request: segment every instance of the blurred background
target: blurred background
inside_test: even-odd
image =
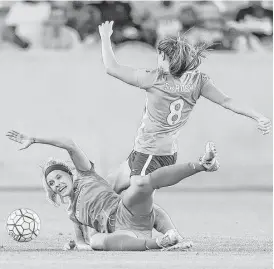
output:
[[[19,189],[38,189],[42,187],[40,179],[41,170],[39,166],[50,156],[68,159],[68,155],[58,149],[36,145],[25,151],[17,151],[18,147],[4,136],[7,131],[13,129],[34,136],[65,136],[73,138],[95,163],[98,171],[105,176],[127,158],[132,149],[134,140],[141,118],[145,101],[145,95],[143,91],[125,84],[107,75],[102,64],[98,26],[104,20],[115,20],[112,39],[117,57],[121,63],[137,67],[154,68],[157,62],[155,48],[158,40],[168,35],[177,35],[178,32],[185,33],[190,41],[194,44],[205,41],[212,44],[213,50],[201,66],[201,70],[210,76],[217,86],[228,95],[255,109],[273,120],[273,9],[273,1],[267,1],[133,1],[0,1],[0,70],[1,74],[0,139],[0,190]],[[197,159],[203,151],[205,143],[210,140],[216,143],[222,168],[216,173],[202,173],[171,189],[190,190],[258,190],[272,192],[272,173],[273,165],[272,134],[264,136],[257,131],[255,122],[227,111],[205,100],[201,97],[188,122],[181,132],[178,158],[178,162],[186,162]]]
[[[273,1],[0,1],[0,49],[7,47],[20,48],[24,50],[36,48],[66,50],[79,48],[79,46],[93,46],[99,42],[98,25],[106,20],[115,20],[114,33],[112,39],[116,45],[129,41],[139,41],[154,47],[158,40],[168,35],[175,35],[179,32],[186,33],[188,39],[194,43],[205,41],[213,44],[213,48],[219,50],[251,50],[255,51],[267,49],[272,50],[273,22]]]

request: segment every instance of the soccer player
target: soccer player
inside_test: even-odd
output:
[[[196,47],[189,44],[184,37],[169,37],[161,40],[157,46],[158,67],[154,70],[137,69],[119,64],[115,57],[112,47],[110,38],[112,34],[113,21],[110,22],[106,21],[99,26],[99,30],[102,43],[102,56],[104,65],[108,74],[126,83],[140,88],[146,91],[146,103],[145,110],[142,121],[137,133],[134,148],[126,161],[121,165],[119,169],[109,176],[108,180],[111,184],[116,192],[119,193],[130,185],[130,179],[134,180],[135,176],[146,175],[161,167],[175,164],[177,157],[177,140],[180,130],[187,121],[192,110],[200,96],[201,96],[233,112],[250,118],[256,121],[258,125],[258,129],[264,134],[269,134],[271,126],[270,120],[252,109],[248,108],[229,97],[218,89],[207,75],[201,72],[197,69],[200,64],[205,52],[208,47],[204,44]]]
[[[94,164],[90,162],[82,150],[70,139],[59,138],[34,138],[14,131],[10,131],[6,134],[9,139],[22,144],[22,149],[26,149],[33,144],[45,144],[64,149],[68,152],[76,170],[75,176],[73,176],[73,171],[64,161],[49,160],[43,168],[44,180],[44,186],[48,197],[55,205],[59,205],[57,200],[58,196],[64,204],[64,199],[68,199],[69,203],[68,212],[70,218],[75,224],[76,239],[78,249],[89,249],[91,245],[92,249],[107,250],[134,250],[143,251],[149,249],[164,248],[175,245],[178,241],[177,236],[171,231],[156,239],[152,239],[152,230],[154,225],[155,215],[155,208],[153,202],[153,194],[154,190],[176,184],[185,178],[203,171],[216,171],[219,167],[216,157],[216,151],[213,143],[209,143],[206,148],[206,152],[199,162],[175,165],[161,168],[151,174],[144,176],[139,176],[133,181],[128,189],[124,191],[123,195],[118,195],[105,180],[96,173],[94,168]],[[86,244],[83,234],[82,225],[92,227],[90,246]],[[104,236],[99,234],[104,232]]]

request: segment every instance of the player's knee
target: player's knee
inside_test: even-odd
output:
[[[132,184],[134,184],[139,190],[140,191],[145,192],[149,190],[150,188],[150,184],[149,177],[147,176],[133,176],[131,179]]]

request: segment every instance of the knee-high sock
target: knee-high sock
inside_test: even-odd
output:
[[[160,188],[174,185],[178,183],[185,178],[186,178],[202,171],[205,171],[205,168],[198,163],[188,163],[186,164],[179,164],[163,167],[158,169],[150,174],[150,183],[153,189],[158,189]]]
[[[150,249],[159,249],[159,247],[156,243],[156,239],[146,239],[148,240],[135,238],[128,235],[112,234],[114,235],[109,235],[105,238],[103,246],[103,250],[106,251],[144,251]]]

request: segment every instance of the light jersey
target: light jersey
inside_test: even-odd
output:
[[[75,179],[73,187],[74,189],[74,197],[72,202],[68,209],[70,219],[76,223],[85,225],[89,226],[93,228],[98,232],[103,233],[107,233],[113,231],[108,228],[112,225],[114,225],[109,217],[115,212],[121,199],[119,195],[115,193],[107,181],[102,178],[95,172],[93,164],[92,163],[92,168],[88,171],[84,172],[78,171],[78,175],[76,181]]]
[[[186,123],[192,110],[200,96],[203,86],[209,81],[209,77],[197,70],[191,72],[187,72],[179,79],[174,78],[169,74],[159,75],[158,70],[149,71],[147,70],[139,69],[137,72],[137,86],[146,90],[146,102],[145,109],[141,124],[138,130],[136,139],[135,140],[134,150],[145,154],[156,155],[171,155],[177,152],[177,141],[181,127]]]

